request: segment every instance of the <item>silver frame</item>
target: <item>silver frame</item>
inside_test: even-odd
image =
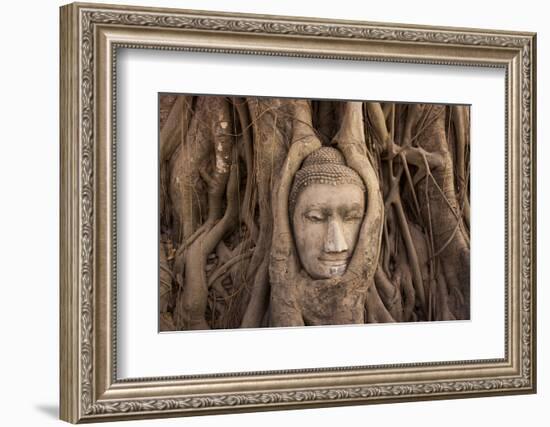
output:
[[[61,137],[60,348],[61,418],[71,423],[188,415],[481,396],[536,392],[535,280],[536,262],[535,102],[536,36],[532,33],[403,25],[274,16],[252,15],[76,3],[61,7],[61,30],[60,133]],[[506,177],[506,290],[505,355],[503,359],[244,373],[119,380],[116,374],[116,163],[115,150],[116,56],[118,48],[183,50],[232,54],[275,55],[327,59],[500,67],[506,69]]]

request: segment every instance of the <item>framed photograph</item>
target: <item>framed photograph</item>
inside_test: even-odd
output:
[[[73,4],[61,7],[61,113],[60,362],[61,418],[71,423],[527,393],[536,392],[536,311],[535,34],[514,32],[86,4]]]

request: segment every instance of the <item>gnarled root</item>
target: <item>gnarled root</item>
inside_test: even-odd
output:
[[[213,148],[214,165],[211,175],[205,169],[201,169],[201,177],[206,183],[208,190],[208,215],[202,228],[202,232],[190,245],[184,254],[185,274],[184,284],[177,302],[175,316],[176,326],[180,329],[207,329],[208,325],[205,319],[205,311],[207,303],[208,289],[205,269],[207,256],[215,249],[219,242],[231,228],[238,216],[238,166],[235,155],[234,138],[230,127],[231,119],[229,104],[222,98],[207,98],[208,102],[213,102],[208,108],[212,116],[209,122],[211,126],[209,136],[211,138],[209,146]],[[223,197],[227,190],[227,204],[224,215],[223,208]]]
[[[288,199],[293,179],[303,160],[311,153],[321,147],[321,142],[313,131],[311,107],[307,101],[294,101],[293,130],[293,137],[291,146],[273,190],[273,233],[269,266],[269,275],[271,286],[270,323],[276,326],[299,326],[304,324],[301,311],[299,306],[297,289],[295,281],[298,277],[299,268],[292,235],[288,212]]]

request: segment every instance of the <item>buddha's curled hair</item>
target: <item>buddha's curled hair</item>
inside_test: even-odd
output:
[[[306,157],[301,167],[295,175],[289,197],[289,211],[291,218],[294,212],[294,208],[299,194],[306,187],[313,184],[326,184],[330,185],[353,184],[358,186],[365,192],[365,186],[363,181],[356,171],[346,165],[345,159],[343,155],[338,149],[331,147],[321,147]]]

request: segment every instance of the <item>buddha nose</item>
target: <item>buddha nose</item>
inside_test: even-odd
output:
[[[344,252],[348,250],[348,246],[344,235],[341,222],[333,219],[328,222],[328,227],[326,236],[324,244],[324,248],[325,252],[330,253],[337,253]]]

